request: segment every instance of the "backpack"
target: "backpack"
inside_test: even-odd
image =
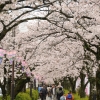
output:
[[[67,99],[72,99],[72,95],[70,94],[68,94],[67,97]]]

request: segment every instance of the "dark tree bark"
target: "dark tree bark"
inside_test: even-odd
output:
[[[64,77],[61,83],[64,88],[68,90],[70,89],[70,84],[68,79],[66,78],[68,77]]]
[[[80,94],[80,98],[84,98],[86,96],[85,89],[88,83],[87,81],[85,84],[85,79],[86,75],[81,72],[80,75],[81,83],[80,88],[80,92],[79,90]]]
[[[22,91],[23,91],[24,85],[25,87],[26,83],[30,81],[30,78],[25,78],[27,79],[21,79],[17,81],[14,92],[14,99],[18,93]]]
[[[100,100],[100,69],[99,67],[96,73],[96,83],[97,95],[97,100]]]
[[[95,85],[96,87],[96,81],[95,77],[91,77],[89,76],[90,88],[89,100],[92,100],[93,98],[93,91]]]
[[[72,93],[76,93],[76,89],[75,91],[76,86],[77,76],[76,78],[68,77],[71,87],[72,91]]]

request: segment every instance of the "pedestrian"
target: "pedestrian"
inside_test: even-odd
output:
[[[49,100],[52,100],[52,89],[50,87],[48,90],[48,96]]]
[[[52,86],[52,100],[56,100],[56,87],[54,83]]]
[[[42,87],[40,91],[40,96],[41,100],[46,100],[47,93],[47,89],[45,85],[43,85],[43,89]]]
[[[39,84],[38,88],[39,98],[41,95],[41,89],[44,88],[40,85],[42,84]]]
[[[63,92],[63,94],[60,98],[60,100],[66,100],[64,94]]]
[[[66,97],[66,100],[74,100],[74,98],[71,91],[70,90]]]
[[[62,87],[58,87],[57,94],[57,100],[60,100],[60,97],[64,94],[63,89]]]

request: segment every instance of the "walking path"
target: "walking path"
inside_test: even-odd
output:
[[[49,100],[48,96],[47,95],[46,100]],[[37,99],[40,100],[42,99]]]
[[[46,100],[50,100],[47,95]],[[40,100],[42,99],[37,99]]]

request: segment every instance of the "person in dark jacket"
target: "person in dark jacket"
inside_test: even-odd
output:
[[[62,87],[59,87],[57,93],[57,100],[60,100],[60,98],[63,94],[64,93]]]
[[[40,96],[41,100],[46,100],[47,90],[45,85],[43,85],[43,89],[42,87],[40,91]]]

